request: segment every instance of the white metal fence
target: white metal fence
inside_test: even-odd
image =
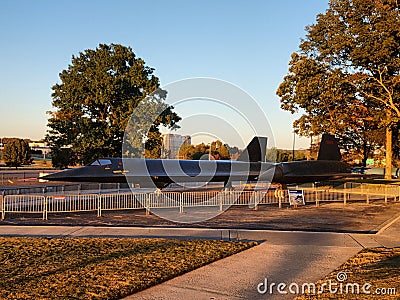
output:
[[[5,217],[5,213],[43,213],[43,219],[46,219],[45,211],[45,207],[46,197],[42,196],[30,195],[16,195],[11,197],[7,196],[6,197],[2,197],[0,207],[1,207],[2,219],[6,218]]]
[[[11,195],[20,195],[33,194],[50,196],[51,195],[64,195],[68,194],[72,195],[77,194],[91,194],[89,193],[102,194],[128,192],[130,191],[128,184],[120,183],[72,183],[70,184],[36,185],[30,186],[17,187],[11,186],[2,186],[0,189],[0,194],[4,196]]]
[[[319,187],[303,188],[306,197],[309,202],[315,202],[317,206],[321,202],[342,202],[345,204],[349,201],[364,201],[368,204],[371,200],[384,200],[386,204],[389,200],[387,199],[400,200],[400,186],[396,185],[350,183],[346,183],[333,188],[328,186],[326,187]]]
[[[14,195],[0,196],[1,219],[5,220],[5,215],[9,213],[34,213],[43,215],[43,219],[47,219],[49,213],[61,213],[91,211],[96,212],[100,218],[103,211],[145,209],[147,213],[153,208],[176,208],[182,213],[186,207],[216,206],[222,211],[225,206],[244,205],[257,209],[259,205],[268,204],[276,204],[280,207],[289,202],[288,190],[266,190],[262,191],[234,191],[212,192],[153,192],[145,193],[141,192],[129,193],[107,194],[54,195],[50,196],[34,195]],[[353,184],[353,183],[334,188],[326,187],[296,188],[302,190],[306,203],[315,203],[317,207],[321,202],[341,202],[345,204],[350,201],[364,201],[368,203],[373,200],[383,200],[387,202],[391,199],[400,201],[400,186],[391,185]]]

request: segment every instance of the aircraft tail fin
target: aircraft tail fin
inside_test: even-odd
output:
[[[334,136],[330,134],[323,134],[322,137],[319,151],[318,156],[318,160],[325,160],[340,161],[341,159],[341,154],[339,149],[338,144]]]
[[[266,160],[267,137],[254,137],[252,140],[240,155],[237,160],[238,161],[255,162],[265,162]]]

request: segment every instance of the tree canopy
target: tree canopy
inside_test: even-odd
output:
[[[31,155],[29,145],[25,140],[16,138],[8,140],[4,147],[2,155],[2,159],[3,159],[7,166],[17,167],[23,164],[27,164],[31,163]]]
[[[180,147],[179,152],[179,157],[185,159],[197,160],[206,158],[208,159],[210,158],[214,160],[230,160],[231,156],[228,149],[230,149],[229,145],[225,144],[218,140],[212,142],[208,145],[202,143],[195,145],[184,144]],[[211,158],[210,156],[211,153]]]
[[[58,75],[61,82],[54,85],[52,94],[54,111],[48,112],[50,116],[48,123],[49,130],[46,139],[50,144],[52,149],[71,148],[71,156],[79,163],[87,163],[99,157],[106,157],[121,156],[124,132],[131,115],[139,104],[148,96],[159,88],[159,79],[153,74],[154,69],[147,66],[141,58],[136,57],[131,48],[116,44],[101,44],[94,50],[90,49],[80,52],[78,56],[72,56],[72,63]],[[174,107],[166,105],[163,113],[154,123],[148,132],[148,142],[145,149],[153,156],[158,156],[161,148],[160,137],[158,130],[159,125],[172,126],[181,119],[172,111]]]
[[[296,161],[305,160],[307,159],[306,150],[295,150],[294,157],[293,159],[293,152],[292,150],[288,150],[278,149],[274,147],[266,150],[266,160],[269,162],[281,162]]]
[[[64,169],[66,168],[70,165],[74,165],[76,160],[73,150],[70,148],[54,148],[51,153],[52,163],[53,168]]]
[[[400,119],[400,9],[397,0],[330,0],[326,13],[318,15],[316,24],[306,27],[307,34],[301,43],[297,52],[292,54],[288,73],[276,92],[281,100],[281,107],[293,113],[299,111],[304,114],[294,122],[295,130],[302,135],[312,135],[328,132],[338,135],[352,136],[362,140],[371,146],[375,142],[373,138],[379,130],[386,133],[386,159],[388,168],[391,168],[392,146],[392,128]],[[368,146],[363,143],[357,143],[363,147]],[[371,135],[371,130],[376,131]]]

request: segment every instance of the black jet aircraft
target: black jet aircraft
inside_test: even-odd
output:
[[[325,134],[322,138],[318,159],[309,161],[299,161],[276,163],[266,162],[266,151],[267,137],[255,137],[241,154],[237,160],[179,160],[132,158],[105,158],[99,159],[87,166],[66,170],[48,175],[42,178],[51,181],[121,183],[138,184],[142,187],[165,187],[172,183],[195,182],[224,182],[226,187],[230,187],[233,181],[263,181],[284,184],[314,182],[351,176],[351,169],[349,165],[340,161],[341,157],[337,142],[333,136]]]

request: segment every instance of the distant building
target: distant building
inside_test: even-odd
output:
[[[186,144],[190,145],[191,143],[191,137],[188,135],[184,136],[177,134],[165,134],[164,133],[163,138],[162,157],[164,158],[175,159],[180,157],[178,157],[179,153],[179,150],[182,145]]]
[[[51,150],[47,143],[43,141],[32,141],[29,139],[24,139],[28,144],[32,152],[33,150],[32,157],[35,158],[39,158],[37,157],[38,155],[40,159],[41,158],[45,159],[47,155],[51,152]],[[0,159],[2,156],[2,151],[4,150],[4,146],[12,140],[15,139],[20,139],[18,138],[10,138],[4,137],[6,138],[0,138]]]
[[[43,155],[46,155],[50,153],[51,151],[50,147],[48,146],[46,142],[38,141],[32,141],[28,143],[31,150],[37,151],[41,151]]]

